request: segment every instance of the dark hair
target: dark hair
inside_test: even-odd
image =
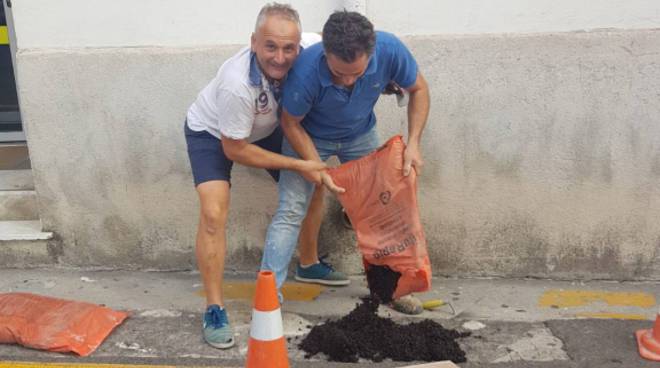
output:
[[[343,10],[333,13],[326,22],[323,28],[323,43],[326,53],[330,53],[347,63],[354,62],[358,56],[364,53],[368,56],[372,54],[375,46],[376,38],[372,23],[364,16],[360,13]]]

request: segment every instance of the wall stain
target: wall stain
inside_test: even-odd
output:
[[[263,251],[262,247],[252,246],[247,239],[243,239],[234,243],[232,247],[228,246],[227,253],[227,258],[225,264],[225,272],[235,272],[249,270],[254,270],[256,273],[260,268]]]
[[[564,236],[554,259],[556,263],[555,273],[560,274],[594,278],[619,279],[640,278],[648,275],[651,258],[639,253],[626,256],[629,262],[625,260],[621,250],[622,244],[633,244],[640,249],[643,241],[637,238],[637,232],[628,230],[620,226],[603,223],[599,226],[585,239],[575,236]]]
[[[613,179],[612,164],[612,158],[611,149],[608,147],[606,152],[604,154],[600,159],[601,168],[600,172],[600,176],[602,180],[606,183],[611,184]]]
[[[581,276],[591,275],[595,278],[612,278],[618,275],[622,275],[622,270],[618,246],[605,246],[601,245],[597,246],[592,245],[585,248],[579,245],[573,245],[571,246],[563,246],[559,251],[554,260],[556,263],[555,273],[577,276]],[[603,276],[609,274],[610,277]]]
[[[440,223],[425,226],[425,233],[427,241],[427,249],[430,261],[433,266],[433,271],[434,275],[448,275],[470,271],[465,259],[464,247],[468,234],[465,225],[461,223]]]
[[[194,247],[181,243],[180,239],[185,238],[177,231],[175,226],[166,226],[152,225],[147,227],[140,235],[140,240],[137,245],[138,250],[141,255],[141,261],[144,265],[155,269],[171,271],[176,270],[188,270],[193,269],[195,265],[194,258]],[[194,242],[194,237],[190,240]]]
[[[102,222],[102,227],[100,230],[113,245],[114,255],[126,260],[130,260],[131,263],[136,262],[138,263],[143,260],[143,255],[140,248],[136,246],[139,243],[141,230],[140,225],[130,224],[125,221],[126,218],[118,215],[109,215],[104,218]]]
[[[517,178],[520,174],[521,165],[523,160],[522,155],[519,153],[505,159],[495,159],[493,162],[494,171],[495,175],[502,177],[509,178]]]
[[[547,260],[550,244],[537,224],[528,217],[520,215],[515,215],[506,222],[500,222],[485,230],[485,236],[478,245],[478,254],[482,255],[478,262],[486,269],[497,275],[512,276],[531,276],[547,274]]]
[[[61,258],[64,256],[64,246],[63,242],[61,238],[58,234],[53,232],[53,237],[47,242],[47,246],[48,254],[53,263],[59,263]]]
[[[660,177],[660,153],[656,153],[651,163],[651,168],[650,172],[651,172],[653,176],[657,178]]]

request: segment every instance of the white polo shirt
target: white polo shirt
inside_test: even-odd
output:
[[[254,142],[270,135],[275,129],[279,123],[278,114],[278,104],[274,94],[275,86],[271,86],[259,68],[256,59],[248,46],[223,63],[214,79],[200,92],[196,100],[190,107],[187,114],[187,123],[189,128],[194,131],[200,131],[204,130],[221,140],[221,134],[232,139],[245,139],[249,142]],[[313,33],[303,33],[301,39],[301,47],[307,47],[321,40],[321,36]]]

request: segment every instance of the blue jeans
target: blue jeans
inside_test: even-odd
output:
[[[306,214],[314,189],[314,185],[306,180],[295,171],[281,170],[278,184],[279,204],[271,223],[268,228],[262,261],[261,269],[274,271],[276,275],[277,290],[281,288],[286,279],[289,264],[296,247],[302,222]],[[321,159],[325,161],[331,156],[336,155],[342,163],[360,158],[379,148],[379,140],[375,127],[368,132],[348,142],[337,142],[311,138]],[[299,157],[285,137],[282,146],[282,154],[291,157]]]

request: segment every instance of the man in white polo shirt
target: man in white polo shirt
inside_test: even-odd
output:
[[[201,207],[196,243],[196,256],[206,295],[207,307],[204,317],[203,336],[209,344],[218,348],[228,348],[234,345],[233,332],[223,305],[222,286],[226,245],[225,230],[229,206],[231,169],[234,161],[244,165],[266,169],[277,182],[280,168],[304,173],[323,169],[325,165],[314,160],[302,160],[281,155],[282,134],[278,120],[281,86],[299,53],[301,47],[320,41],[320,35],[302,34],[298,13],[288,5],[272,3],[263,7],[258,16],[250,47],[246,47],[224,63],[213,80],[202,90],[188,111],[184,129],[193,176]],[[347,285],[350,279],[326,263],[318,260],[317,241],[322,215],[322,189],[314,197],[300,235],[300,262],[304,269],[319,277],[310,277],[307,281],[335,285]]]

